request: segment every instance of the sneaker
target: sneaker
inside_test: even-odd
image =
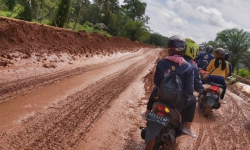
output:
[[[188,129],[184,127],[182,130],[183,132],[184,133],[194,138],[198,137],[193,133],[192,133],[191,129]]]
[[[226,104],[227,102],[225,100],[221,99],[220,100],[219,102],[222,104]]]
[[[141,112],[141,114],[142,118],[146,119],[147,116],[145,111]]]

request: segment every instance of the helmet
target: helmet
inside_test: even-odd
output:
[[[210,45],[206,47],[206,52],[211,53],[213,53],[214,50],[212,46]]]
[[[216,53],[224,57],[225,55],[225,50],[222,48],[219,48],[215,49],[214,53]]]
[[[185,40],[178,36],[174,36],[170,37],[170,38],[167,44],[167,49],[170,56],[175,54],[183,56],[185,54],[186,48],[186,44]]]
[[[204,48],[205,47],[201,44],[199,44],[199,51],[201,52]]]
[[[190,57],[191,59],[195,59],[197,55],[199,48],[198,44],[194,41],[190,39],[186,38],[185,41],[186,39],[186,43],[187,45],[185,55]]]
[[[227,61],[229,59],[230,55],[231,54],[229,50],[225,49],[224,52],[225,50],[225,55],[224,59]]]

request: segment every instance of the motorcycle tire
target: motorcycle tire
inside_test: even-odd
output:
[[[158,135],[155,140],[154,146],[153,150],[160,150],[160,149],[162,146],[162,142],[160,137],[158,136],[160,135]]]
[[[212,107],[208,105],[207,105],[204,111],[204,116],[207,117],[211,114]]]

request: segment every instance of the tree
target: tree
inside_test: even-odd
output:
[[[102,12],[103,17],[102,24],[103,22],[106,26],[107,25],[112,21],[112,17],[115,16],[112,14],[118,14],[120,11],[119,1],[117,0],[94,0],[95,3],[98,4],[98,5],[100,8]]]
[[[125,5],[122,5],[122,8],[125,9],[129,17],[134,21],[138,20],[141,21],[145,22],[146,23],[148,22],[149,18],[148,16],[144,16],[145,14],[146,9],[147,5],[145,2],[141,2],[140,0],[124,0]]]
[[[163,36],[158,33],[150,33],[150,37],[146,42],[146,43],[157,46],[163,47],[167,47],[167,45],[168,37]]]
[[[150,34],[143,22],[135,21],[127,21],[127,22],[124,27],[122,33],[121,31],[120,36],[128,38],[132,40],[133,41],[145,41],[149,39],[150,35]]]
[[[250,47],[250,33],[241,29],[242,30],[235,28],[231,29],[227,29],[217,33],[217,38],[216,36],[215,42],[220,45],[225,45],[226,48],[231,51],[231,54],[230,59],[233,69],[235,69],[240,61],[241,60],[245,60],[245,56],[244,54],[248,53],[248,51]],[[248,61],[249,63],[249,58]],[[238,67],[237,70],[238,72]]]
[[[128,20],[129,22],[129,18],[125,13],[121,11],[120,13],[116,15],[114,14],[113,13],[110,21],[108,25],[106,26],[109,28],[109,32],[110,34],[115,36],[120,35],[121,35],[122,32],[124,28],[126,23],[127,23]]]
[[[14,9],[17,5],[18,4],[20,5],[18,9],[19,11],[17,16],[15,17],[18,19],[29,21],[31,21],[34,17],[36,15],[36,11],[38,2],[38,0],[28,0],[30,1],[26,0],[4,0],[4,2],[6,5],[9,11],[14,11]]]
[[[90,5],[90,1],[88,0],[78,0],[75,6],[76,9],[75,9],[77,13],[76,15],[75,24],[73,29],[74,31],[77,27],[80,20],[80,17],[82,13],[84,13],[89,6]]]
[[[64,26],[67,21],[68,15],[69,15],[70,5],[70,0],[61,0],[57,10],[56,16],[52,23],[53,26],[64,27]]]
[[[90,5],[86,10],[80,22],[82,24],[83,24],[87,21],[88,21],[95,24],[95,23],[99,23],[102,22],[103,18],[103,16],[102,16],[100,7],[97,4],[93,3],[95,4],[90,4]]]

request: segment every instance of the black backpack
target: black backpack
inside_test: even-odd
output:
[[[174,108],[178,108],[182,107],[183,104],[182,99],[182,93],[183,95],[182,86],[182,82],[179,76],[177,75],[179,70],[183,67],[183,63],[178,70],[172,70],[171,68],[171,72],[168,74],[166,76],[163,80],[160,86],[158,89],[157,95],[161,103],[162,102],[168,104],[172,107]]]

